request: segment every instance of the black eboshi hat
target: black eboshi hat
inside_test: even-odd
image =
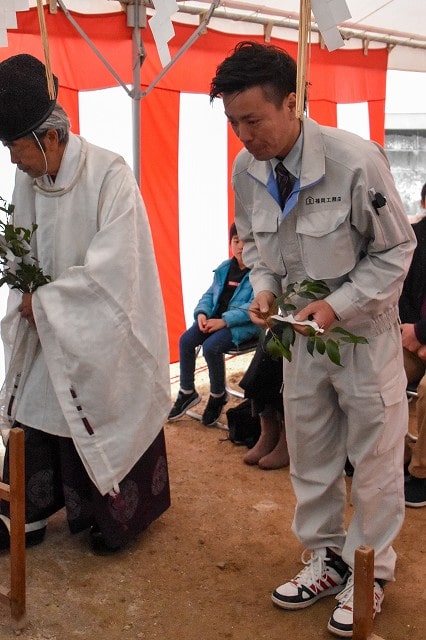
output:
[[[39,127],[48,117],[52,112],[56,103],[56,97],[52,100],[49,95],[45,66],[41,61],[29,54],[18,54],[7,59],[0,63],[0,141],[11,142],[28,134]],[[58,91],[58,77],[53,76],[56,96]]]

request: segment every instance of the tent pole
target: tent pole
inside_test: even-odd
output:
[[[212,0],[209,10],[203,14],[203,17],[198,27],[188,39],[184,45],[182,46],[171,60],[154,79],[144,92],[143,91],[142,97],[146,97],[148,94],[156,85],[168,71],[171,66],[175,63],[198,38],[206,32],[206,28],[215,10],[219,4],[221,0]]]
[[[146,57],[146,53],[141,38],[141,27],[145,27],[146,23],[146,7],[143,0],[134,0],[134,4],[127,6],[127,22],[128,26],[133,27],[132,36],[132,45],[133,87],[130,91],[125,83],[115,71],[99,50],[78,24],[70,13],[62,0],[56,0],[65,15],[74,27],[121,86],[132,99],[132,125],[133,129],[132,133],[133,151],[133,170],[138,184],[140,187],[140,101],[142,96],[141,91],[141,66]]]
[[[138,185],[141,186],[141,156],[140,133],[140,116],[141,110],[140,106],[141,96],[141,68],[146,56],[146,52],[142,41],[141,32],[141,27],[145,26],[146,18],[146,7],[143,0],[135,0],[134,5],[127,6],[128,11],[133,11],[132,53],[133,75],[133,89],[131,93],[132,101],[132,124],[133,156],[133,169]]]
[[[140,187],[141,177],[140,116],[140,102],[156,85],[169,69],[205,30],[215,9],[219,6],[220,0],[212,0],[209,10],[205,13],[198,27],[169,63],[151,83],[143,93],[141,89],[141,67],[146,57],[146,53],[141,36],[141,28],[146,27],[146,5],[150,0],[123,0],[122,5],[126,4],[127,26],[133,27],[132,39],[133,87],[131,91],[79,25],[70,13],[62,0],[56,0],[66,17],[126,92],[132,99],[132,121],[133,131],[132,135],[133,149],[133,170],[138,184]]]
[[[66,6],[64,5],[63,0],[57,0],[58,4],[64,13],[66,17],[97,56],[102,62],[109,71],[126,92],[130,96],[130,92],[124,81],[120,77],[115,71],[106,59],[79,25],[70,13]]]

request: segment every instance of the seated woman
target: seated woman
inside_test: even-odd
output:
[[[227,400],[225,384],[225,374],[224,353],[259,334],[259,328],[250,321],[248,309],[253,299],[253,293],[249,278],[249,270],[242,261],[243,242],[239,239],[235,225],[232,223],[229,234],[230,248],[233,257],[222,262],[215,270],[212,284],[199,301],[194,311],[195,322],[180,338],[179,344],[180,360],[180,387],[176,401],[169,414],[168,420],[173,421],[185,414],[187,410],[199,403],[201,399],[195,388],[195,379],[196,350],[201,344],[208,369],[210,382],[210,396],[202,417],[202,423],[206,426],[213,426],[218,419]]]
[[[265,344],[260,342],[249,366],[239,384],[245,391],[245,397],[251,399],[253,415],[258,415],[260,419],[261,432],[258,441],[244,456],[244,462],[249,465],[258,465],[261,469],[268,470],[278,469],[289,465],[289,456],[287,446],[284,417],[282,386],[283,382],[283,367],[282,358],[273,359],[266,353]]]

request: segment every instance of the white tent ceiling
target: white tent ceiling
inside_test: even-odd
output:
[[[388,68],[412,71],[426,71],[426,2],[422,0],[345,0],[351,15],[350,19],[339,25],[346,47],[363,47],[367,53],[367,47],[388,46],[390,51]],[[244,37],[272,32],[273,37],[296,40],[300,0],[217,0],[218,5],[209,24],[210,28],[240,34]],[[133,0],[63,0],[64,5],[71,11],[82,13],[108,13],[125,10],[126,6],[134,4]],[[206,12],[212,4],[211,0],[184,0],[178,3],[179,12],[173,16],[173,20],[198,23],[201,14]],[[312,42],[316,42],[320,39],[314,22]],[[149,14],[153,12],[151,0],[145,0]],[[56,5],[55,0],[45,0],[45,4]],[[37,5],[36,0],[30,0],[30,6]],[[157,5],[165,0],[153,0]]]

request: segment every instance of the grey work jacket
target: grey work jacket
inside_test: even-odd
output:
[[[297,181],[283,211],[267,188],[272,168],[270,161],[257,161],[244,149],[235,160],[232,179],[235,196],[235,218],[240,237],[245,241],[244,262],[252,268],[250,277],[255,294],[266,289],[278,296],[286,285],[306,278],[326,281],[331,291],[327,298],[342,326],[362,327],[364,334],[375,335],[398,320],[398,300],[416,243],[414,234],[395,186],[384,151],[380,146],[348,132],[319,125],[310,118],[303,121],[303,147],[300,177]],[[385,196],[386,204],[376,209],[373,205],[375,191]]]

